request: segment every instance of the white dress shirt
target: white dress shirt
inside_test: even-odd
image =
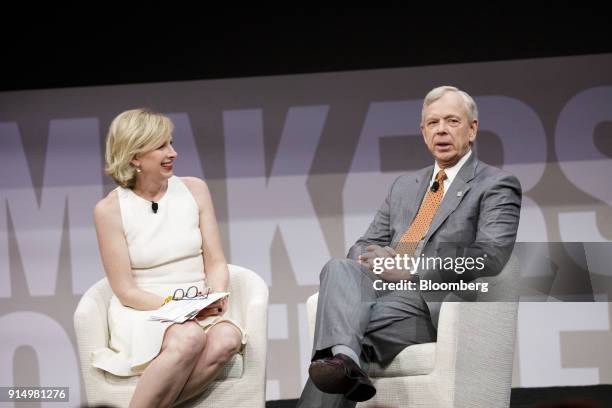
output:
[[[444,181],[444,189],[443,196],[445,195],[449,188],[452,182],[458,173],[461,168],[468,159],[472,153],[470,149],[454,166],[444,169],[444,171],[447,177]],[[441,169],[436,161],[434,165],[434,170],[430,182],[430,188],[433,183],[437,174]]]

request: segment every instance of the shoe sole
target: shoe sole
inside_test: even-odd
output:
[[[309,368],[309,375],[314,385],[322,392],[333,394],[342,394],[351,401],[360,402],[366,401],[372,398],[376,393],[375,387],[370,383],[366,383],[362,381],[353,379],[347,378],[345,370],[343,367],[319,361],[314,361]]]
[[[369,400],[375,396],[376,392],[375,387],[371,384],[365,383],[358,380],[352,389],[345,393],[345,397],[350,400],[356,402],[361,402]]]
[[[353,388],[355,381],[346,378],[346,374],[343,367],[330,364],[318,361],[314,361],[309,368],[309,375],[316,387],[323,392],[334,394],[344,394],[348,392]]]

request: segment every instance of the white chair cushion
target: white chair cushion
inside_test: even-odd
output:
[[[370,364],[369,373],[372,378],[390,377],[398,377],[416,375],[423,375],[430,374],[433,370],[435,365],[436,349],[436,343],[424,343],[410,346],[401,351],[392,361],[388,366],[383,368],[378,364],[374,363]]]

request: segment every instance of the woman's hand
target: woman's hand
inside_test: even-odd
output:
[[[196,315],[196,319],[200,320],[201,319],[205,319],[211,316],[220,316],[224,314],[227,308],[227,296],[215,302],[208,306],[204,309],[200,311],[198,315]]]

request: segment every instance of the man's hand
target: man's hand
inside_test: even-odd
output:
[[[371,245],[366,247],[364,253],[358,256],[358,262],[367,266],[370,271],[372,271],[374,267],[374,258],[386,258],[395,256],[395,252],[392,248],[388,246],[382,247],[378,245]]]
[[[394,249],[388,246],[382,247],[375,245],[366,246],[366,252],[358,256],[358,262],[367,266],[370,271],[373,271],[375,258],[394,258],[397,254]],[[382,280],[389,282],[397,282],[404,279],[410,279],[412,276],[408,270],[400,269],[395,268],[395,267],[387,269],[383,264],[384,271],[379,275]]]

